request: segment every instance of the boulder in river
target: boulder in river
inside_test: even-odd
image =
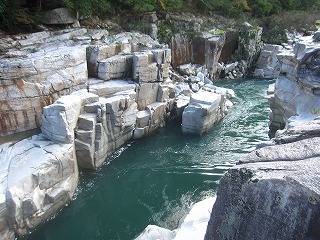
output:
[[[223,118],[226,114],[225,99],[224,95],[211,92],[204,91],[200,91],[197,93],[193,93],[191,96],[189,105],[184,109],[182,116],[182,129],[183,133],[188,134],[194,134],[201,135],[208,131],[212,128],[214,124]]]

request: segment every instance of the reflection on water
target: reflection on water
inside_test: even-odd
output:
[[[24,239],[42,240],[85,239],[129,240],[135,238],[149,223],[172,229],[176,228],[194,203],[214,194],[222,174],[242,156],[255,148],[255,144],[267,140],[268,128],[268,104],[264,98],[267,87],[271,82],[266,80],[249,80],[247,81],[235,81],[219,82],[218,85],[234,89],[238,97],[234,100],[236,104],[226,117],[207,134],[201,137],[185,135],[181,133],[180,127],[173,123],[158,133],[145,139],[131,143],[123,148],[112,158],[110,162],[105,164],[96,172],[81,172],[80,177],[80,184],[73,201],[52,219]]]

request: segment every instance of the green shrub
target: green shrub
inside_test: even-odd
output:
[[[74,9],[78,11],[80,15],[84,16],[88,16],[89,15],[94,14],[98,15],[107,13],[110,11],[111,7],[111,6],[108,0],[63,0],[64,3],[69,7]]]
[[[18,15],[19,13],[18,7],[15,1],[9,0],[1,0],[0,3],[0,23],[1,29],[5,30],[9,30],[11,28],[16,24]]]

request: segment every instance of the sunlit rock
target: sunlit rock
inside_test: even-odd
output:
[[[135,240],[152,240],[156,239],[167,240],[188,240],[203,239],[206,231],[207,226],[210,216],[210,211],[215,201],[215,197],[210,197],[199,202],[195,203],[190,211],[184,219],[180,227],[172,231],[153,225],[148,225],[144,230]]]
[[[81,107],[81,99],[75,95],[67,95],[69,96],[64,96],[57,100],[55,103],[44,108],[44,112],[42,118],[41,125],[41,129],[44,135],[49,139],[55,142],[60,143],[72,143],[74,139],[74,130],[77,124],[80,113]]]
[[[281,63],[280,72],[281,76],[277,78],[274,90],[274,94],[269,95],[269,101],[271,110],[269,127],[272,134],[278,129],[289,128],[314,119],[319,113],[320,105],[320,101],[319,94],[320,90],[319,79],[320,81],[319,72],[320,44],[313,41],[312,36],[305,37],[301,37],[294,47],[290,50],[283,51],[277,55],[280,65]]]
[[[274,45],[266,44],[262,49],[256,64],[256,67],[253,74],[254,77],[265,78],[275,79],[275,78],[279,77],[281,68],[281,62],[280,64],[278,57],[277,59],[277,54],[284,50],[282,46],[278,45]]]
[[[205,91],[203,91],[196,93],[192,94],[189,105],[184,109],[182,116],[182,129],[183,133],[188,134],[192,134],[201,135],[208,131],[212,128],[214,124],[220,120],[226,115],[225,108],[225,99],[223,95],[209,92]]]
[[[5,205],[2,205],[3,209],[0,213],[6,213],[7,219],[6,219],[9,229],[21,236],[27,233],[49,218],[54,213],[70,201],[77,186],[78,178],[78,171],[73,144],[57,144],[47,139],[41,134],[40,134],[13,144],[2,145],[0,153],[1,157],[5,164],[2,165],[1,176],[1,192],[6,199]],[[5,224],[4,216],[0,214],[2,224],[1,232]]]

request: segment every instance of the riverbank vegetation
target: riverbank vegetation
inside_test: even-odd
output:
[[[316,29],[316,21],[319,20],[320,0],[55,0],[62,6],[67,6],[78,11],[81,16],[88,16],[92,15],[116,17],[118,19],[124,16],[126,17],[128,12],[138,15],[144,12],[155,11],[163,15],[169,12],[192,12],[193,14],[208,15],[217,14],[222,15],[227,18],[232,18],[239,21],[248,20],[257,24],[264,28],[264,33],[263,38],[264,42],[273,43],[286,42],[284,29],[306,32]],[[47,10],[45,7],[44,0],[26,0],[24,6],[15,1],[9,0],[0,0],[0,31],[7,33],[15,33],[20,31],[19,25],[27,24],[35,26],[41,21],[41,11]],[[35,27],[29,27],[29,31],[36,31]]]

